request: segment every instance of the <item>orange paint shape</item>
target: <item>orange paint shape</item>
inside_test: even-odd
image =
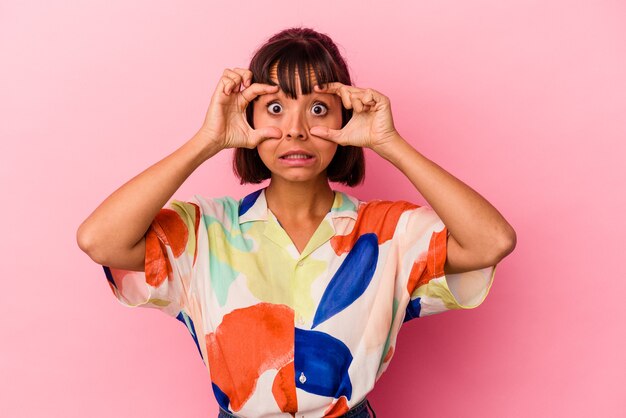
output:
[[[447,227],[445,227],[439,232],[434,232],[431,238],[428,251],[422,254],[412,267],[407,284],[407,290],[409,294],[413,293],[415,289],[427,283],[434,278],[440,277],[444,275],[444,265],[446,260],[447,248]]]
[[[230,406],[233,411],[239,411],[255,390],[258,378],[269,369],[279,370],[289,363],[294,361],[294,311],[286,305],[267,303],[260,303],[252,306],[235,310],[225,316],[215,332],[206,335],[205,340],[210,368],[211,379],[230,400]],[[292,397],[291,389],[287,388],[285,398]]]
[[[331,239],[331,244],[337,255],[349,252],[353,247],[357,239],[362,235],[368,233],[375,233],[378,238],[378,244],[380,245],[393,237],[399,218],[403,212],[421,207],[412,203],[404,201],[378,201],[376,200],[359,205],[356,224],[350,234],[341,236],[337,235]]]
[[[272,387],[272,392],[277,403],[281,410],[281,411],[289,413],[294,416],[298,409],[295,381],[295,369],[294,362],[292,361],[281,368],[275,378]]]
[[[199,227],[201,214],[199,206],[193,203],[191,203],[195,208],[195,221],[194,223],[196,242],[193,261],[191,266],[195,266],[196,261],[198,252],[198,246],[197,244]]]
[[[146,247],[145,266],[146,282],[152,286],[157,287],[172,273],[172,267],[167,256],[166,245],[170,246],[175,257],[179,257],[185,250],[188,238],[188,231],[185,224],[178,214],[173,210],[165,208],[159,211],[152,223],[146,234],[146,239],[145,243]]]
[[[170,246],[175,257],[178,257],[185,251],[189,234],[186,225],[178,213],[171,209],[164,208],[159,211],[151,225],[154,231],[165,245]]]

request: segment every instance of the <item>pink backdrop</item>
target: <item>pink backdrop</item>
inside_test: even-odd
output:
[[[626,380],[623,294],[626,289],[624,272],[626,117],[626,7],[623,1],[572,2],[568,1],[349,1],[222,3],[207,1],[114,1],[66,2],[7,0],[0,2],[0,171],[2,186],[1,297],[0,417],[215,417],[217,408],[206,371],[184,326],[156,311],[124,309],[113,297],[101,269],[77,248],[75,229],[105,197],[130,178],[176,149],[199,128],[215,85],[225,67],[246,66],[253,50],[268,36],[288,26],[307,25],[332,35],[346,54],[356,85],[377,89],[390,97],[397,128],[418,150],[478,191],[501,211],[518,232],[517,249],[499,265],[492,291],[482,306],[472,311],[452,312],[407,323],[400,334],[396,356],[370,397],[379,417],[626,417]],[[231,152],[223,152],[199,168],[173,197],[185,199],[193,194],[242,196],[258,186],[241,187],[230,171]],[[368,173],[366,184],[350,192],[365,200],[373,198],[423,200],[399,171],[373,153],[367,153]]]

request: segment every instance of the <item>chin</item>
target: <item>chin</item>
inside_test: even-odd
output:
[[[276,178],[279,177],[286,181],[293,182],[310,182],[318,179],[323,176],[328,177],[322,173],[305,173],[286,175],[283,173],[272,172],[272,178]]]

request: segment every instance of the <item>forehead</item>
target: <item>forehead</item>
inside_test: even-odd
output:
[[[282,63],[278,60],[269,67],[269,79],[275,84],[279,85],[281,92],[294,99],[298,96],[303,96],[303,84],[305,82],[304,89],[307,93],[313,93],[313,88],[318,82],[313,66],[308,63],[300,63],[296,64],[286,62]],[[304,77],[304,81],[300,79],[300,70],[307,71]]]
[[[278,84],[279,83],[278,76],[278,61],[270,67],[270,77],[272,81]],[[312,66],[307,66],[308,70],[307,79],[308,77],[309,82],[313,85],[317,84],[317,79],[315,73]],[[295,67],[294,72],[296,80],[299,80],[299,71]]]

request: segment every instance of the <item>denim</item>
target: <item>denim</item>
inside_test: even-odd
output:
[[[343,415],[338,418],[376,418],[376,415],[368,400],[364,399]],[[217,418],[240,418],[237,416],[232,414],[225,410],[220,407],[220,411]],[[368,406],[371,411],[374,415],[370,415],[368,408]]]

